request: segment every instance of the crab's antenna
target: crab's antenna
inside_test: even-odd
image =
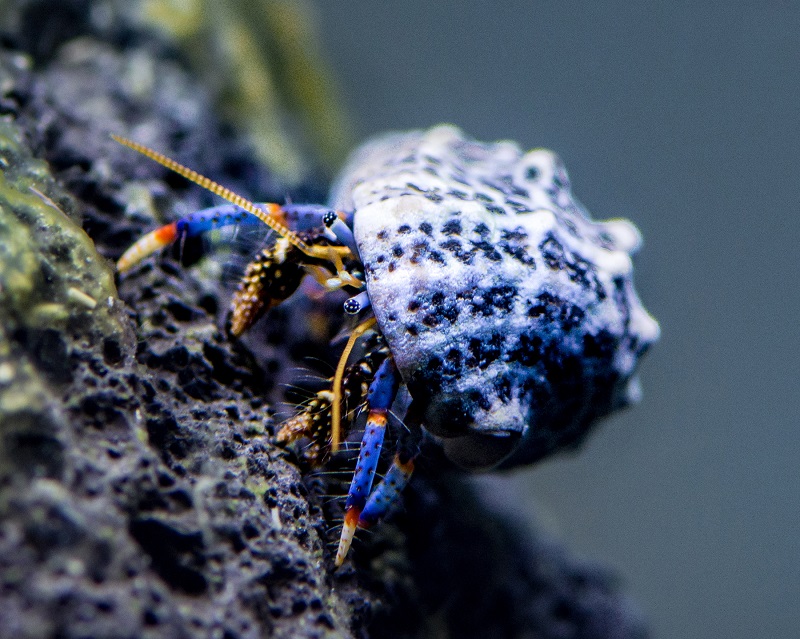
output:
[[[341,417],[342,389],[342,382],[347,361],[357,340],[377,323],[375,317],[371,317],[357,326],[353,331],[350,336],[338,363],[333,382],[333,393],[331,421],[331,450],[333,453],[337,452],[341,441]]]
[[[200,186],[221,197],[252,214],[307,255],[312,256],[316,255],[312,248],[295,233],[288,228],[277,219],[282,210],[280,205],[273,203],[264,204],[268,212],[259,208],[250,201],[206,177],[160,153],[141,144],[111,133],[112,138],[119,143],[149,158]]]

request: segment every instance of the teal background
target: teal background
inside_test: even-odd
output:
[[[558,150],[568,166],[576,194],[597,217],[625,216],[637,222],[646,242],[637,262],[636,284],[647,308],[662,323],[662,339],[642,365],[644,403],[606,422],[577,457],[562,457],[506,477],[481,480],[502,506],[549,529],[577,554],[613,565],[651,622],[655,637],[751,638],[800,636],[800,446],[798,241],[800,230],[800,3],[784,0],[713,2],[540,2],[468,0],[387,2],[315,1],[326,47],[362,137],[376,132],[454,122],[479,139],[511,138],[528,147],[545,146]]]

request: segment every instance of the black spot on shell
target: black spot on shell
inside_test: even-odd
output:
[[[528,239],[528,234],[522,226],[518,226],[510,230],[506,229],[502,230],[501,234],[501,238],[508,241],[522,241]]]
[[[474,227],[474,232],[481,237],[487,237],[490,233],[490,229],[485,223],[481,222]]]
[[[511,199],[507,199],[506,204],[518,214],[523,214],[532,212],[532,210],[526,205],[520,202]]]
[[[455,348],[451,348],[447,353],[444,358],[441,369],[441,372],[443,379],[450,381],[457,379],[461,376],[463,366],[462,363],[462,356],[461,351]]]
[[[497,311],[504,313],[510,312],[514,299],[518,295],[518,290],[515,286],[507,285],[492,287],[483,291],[477,292],[470,301],[473,312],[485,316],[491,316]]]
[[[579,326],[583,319],[585,314],[584,310],[577,306],[557,296],[545,291],[537,296],[537,301],[529,308],[527,313],[529,317],[542,320],[549,324],[559,325],[565,331],[569,331]]]
[[[521,334],[516,344],[510,348],[506,356],[508,362],[518,362],[524,366],[531,367],[537,364],[541,360],[544,343],[542,337],[533,330]]]
[[[527,251],[527,246],[514,243],[513,244],[505,240],[501,240],[498,244],[500,250],[523,264],[532,268],[536,266],[535,260]]]
[[[612,334],[605,330],[601,330],[595,335],[586,333],[583,337],[583,356],[587,358],[609,362],[612,360],[617,346],[617,341]]]
[[[476,242],[472,242],[473,246],[484,253],[484,257],[491,261],[498,262],[502,260],[502,256],[491,243],[485,240],[483,240]]]
[[[494,307],[506,312],[510,311],[514,298],[518,295],[518,290],[515,286],[507,285],[490,288],[486,297]]]
[[[481,410],[489,410],[491,407],[491,403],[484,393],[480,391],[476,390],[471,390],[467,395],[470,401],[478,406]]]
[[[433,228],[431,224],[427,222],[424,222],[420,224],[419,229],[420,231],[429,236],[431,237]]]
[[[511,392],[512,384],[507,374],[497,378],[494,383],[494,388],[497,396],[503,403],[507,403],[511,398]]]
[[[585,260],[574,255],[572,260],[566,261],[565,265],[569,279],[585,289],[591,288],[590,275],[594,270],[594,266]]]
[[[395,257],[401,257],[405,254],[402,248],[399,244],[397,244],[392,247],[392,255]]]
[[[430,244],[425,240],[420,240],[411,245],[412,252],[410,260],[413,264],[418,264],[422,258],[427,257],[430,248]]]
[[[504,340],[503,336],[498,333],[494,333],[487,339],[471,338],[468,345],[469,354],[465,361],[466,367],[485,369],[500,357]]]
[[[456,239],[449,239],[439,245],[441,248],[450,252],[460,261],[465,264],[472,264],[472,259],[477,249],[473,249],[469,251],[464,250],[460,241]]]
[[[548,234],[539,246],[539,250],[547,266],[553,270],[560,270],[564,268],[565,264],[565,255],[564,248],[552,234]]]
[[[454,235],[460,235],[462,232],[462,226],[460,220],[456,219],[451,219],[444,223],[442,227],[442,233],[449,236]]]
[[[403,234],[405,234],[411,231],[411,227],[407,224],[404,224],[397,228],[398,233]]]
[[[427,313],[422,319],[422,323],[427,326],[431,328],[438,326],[440,322],[436,315],[432,313]]]

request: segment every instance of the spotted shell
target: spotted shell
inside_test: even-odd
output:
[[[481,143],[470,139],[454,126],[442,125],[429,130],[384,136],[357,149],[332,192],[332,206],[353,212],[354,232],[375,317],[413,399],[424,408],[424,423],[454,462],[472,468],[526,464],[582,440],[596,419],[638,398],[637,361],[659,335],[658,323],[644,310],[633,287],[631,256],[641,244],[638,231],[628,220],[593,221],[572,194],[564,166],[556,154],[540,148],[524,153],[512,142]]]

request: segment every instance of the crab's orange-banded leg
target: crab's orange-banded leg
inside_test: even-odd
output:
[[[320,252],[317,247],[311,247],[280,221],[282,209],[280,205],[273,203],[262,204],[266,211],[240,195],[189,168],[146,146],[125,138],[112,134],[113,139],[123,145],[146,156],[156,162],[252,214],[307,255],[320,258]]]
[[[335,561],[335,566],[341,566],[348,552],[372,487],[387,426],[389,411],[395,399],[401,381],[399,373],[390,354],[380,365],[369,387],[367,398],[368,414],[356,468],[348,493],[345,509],[345,516]]]
[[[376,319],[371,317],[360,324],[353,330],[338,363],[333,382],[333,396],[331,423],[331,450],[333,453],[337,452],[341,442],[341,407],[343,398],[342,387],[342,381],[348,358],[354,347],[357,340],[368,331],[374,327],[376,323]]]
[[[224,204],[194,212],[148,233],[140,238],[124,252],[117,262],[117,272],[124,273],[155,252],[166,247],[180,239],[197,236],[214,229],[218,229],[231,225],[262,225],[261,220],[232,204]]]

